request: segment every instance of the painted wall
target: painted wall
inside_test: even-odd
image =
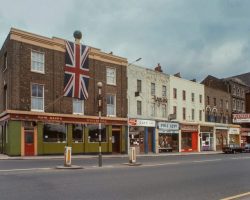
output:
[[[169,105],[168,103],[170,114],[173,113],[173,106],[177,106],[177,121],[182,122],[204,122],[205,118],[205,114],[204,97],[204,85],[201,84],[196,82],[191,81],[181,78],[170,75],[170,80]],[[173,88],[177,88],[177,97],[175,100],[173,97]],[[186,109],[186,120],[183,120],[183,107],[187,108]],[[184,102],[182,95],[182,91],[185,90],[186,92],[186,99]],[[192,109],[196,110],[195,111],[195,117],[193,121],[192,119]],[[199,111],[202,110],[202,121],[199,120]],[[192,102],[191,93],[195,94],[194,102]],[[202,95],[202,103],[200,103],[199,99],[199,95]]]
[[[8,132],[7,137],[8,137],[6,145],[6,154],[10,155],[11,156],[20,156],[21,154],[21,122],[19,121],[9,121],[8,124]]]
[[[155,111],[155,116],[151,116],[151,103],[154,103],[153,96],[151,96],[151,83],[155,83],[155,96],[158,97],[162,97],[162,86],[165,85],[167,89],[167,99],[169,96],[169,75],[160,72],[134,65],[130,65],[129,64],[127,73],[128,79],[128,92],[127,90],[128,98],[128,116],[131,118],[157,119],[159,119],[166,120],[167,119],[162,117],[162,104],[159,105],[158,106],[156,102]],[[135,98],[135,93],[137,90],[137,79],[141,80],[141,84],[142,90],[139,96]],[[137,115],[137,101],[141,101],[142,103],[142,115]],[[168,110],[166,105],[166,116],[168,116]]]

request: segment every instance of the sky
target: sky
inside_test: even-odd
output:
[[[149,68],[155,68],[159,62],[165,74],[174,74],[180,72],[182,77],[186,79],[196,79],[199,81],[203,80],[207,75],[211,75],[221,78],[228,77],[244,73],[250,72],[250,0],[39,0],[0,0],[0,47],[2,45],[12,27],[48,37],[58,37],[69,40],[74,41],[73,34],[74,30],[79,30],[83,33],[83,38],[82,42],[87,45],[98,48],[107,53],[111,52],[116,55],[127,58],[130,64],[139,58],[143,58],[134,64]]]

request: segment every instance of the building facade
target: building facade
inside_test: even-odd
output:
[[[125,153],[127,150],[126,140],[127,112],[127,100],[126,96],[127,82],[127,60],[121,57],[105,53],[98,49],[91,47],[88,58],[89,73],[88,92],[88,100],[81,100],[64,96],[64,77],[66,41],[59,38],[49,38],[12,28],[0,52],[1,69],[0,74],[1,87],[0,88],[0,134],[2,139],[0,146],[1,152],[10,155],[19,155],[23,156],[30,155],[63,154],[65,145],[72,146],[72,152],[81,154],[98,152],[98,125],[101,121],[102,149],[104,153]],[[102,111],[101,120],[98,116],[98,82],[103,82],[102,93]]]
[[[166,123],[168,120],[169,111],[168,113],[169,79],[169,75],[162,73],[159,67],[154,70],[145,68],[139,66],[133,65],[128,65],[128,113],[129,135],[130,146],[134,146],[137,148],[137,152],[143,153],[158,152],[160,144],[161,144],[160,140],[166,140],[167,136],[162,134],[158,132],[158,123]],[[179,144],[173,144],[173,141],[169,138],[162,147],[163,148],[167,149],[167,147],[177,149],[176,145]]]
[[[196,81],[191,81],[184,79],[179,76],[174,76],[170,75],[170,86],[168,110],[173,117],[176,122],[180,123],[179,141],[181,141],[179,145],[179,151],[183,151],[187,152],[194,151],[200,151],[200,140],[199,131],[200,123],[204,122],[205,118],[205,114],[204,112],[205,108],[204,101],[204,85],[194,82]]]

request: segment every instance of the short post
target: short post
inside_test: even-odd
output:
[[[135,147],[130,147],[129,150],[129,163],[134,164],[136,163],[136,154]]]
[[[98,136],[99,144],[99,152],[98,161],[99,167],[102,167],[102,154],[101,139],[102,139],[101,136],[101,117],[102,101],[102,90],[101,92],[102,86],[102,82],[98,82],[97,84],[98,88],[98,108],[99,124],[99,138]]]
[[[65,146],[64,153],[64,166],[67,167],[71,167],[71,159],[72,147]]]

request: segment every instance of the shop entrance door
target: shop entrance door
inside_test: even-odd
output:
[[[113,131],[112,134],[112,153],[120,153],[120,131]]]
[[[24,131],[25,143],[25,156],[34,156],[34,130],[26,130]]]

